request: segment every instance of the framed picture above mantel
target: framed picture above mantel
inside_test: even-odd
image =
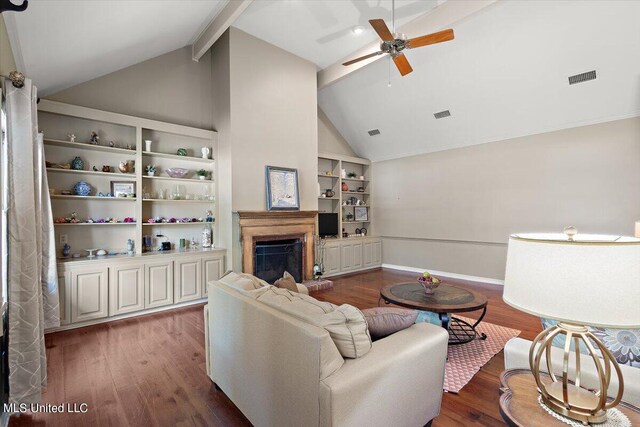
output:
[[[266,166],[266,178],[267,210],[300,210],[300,203],[297,169],[271,166]]]

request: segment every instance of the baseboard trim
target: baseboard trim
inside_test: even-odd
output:
[[[439,271],[427,268],[419,268],[399,265],[382,263],[382,268],[421,273],[428,271],[432,274],[439,276],[457,279],[466,280],[484,283],[497,285],[504,286],[504,280],[483,277],[477,276],[466,275],[455,273]]]

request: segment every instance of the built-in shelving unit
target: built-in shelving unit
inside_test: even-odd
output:
[[[161,233],[175,243],[181,238],[189,240],[195,236],[199,239],[202,222],[178,223],[147,223],[149,218],[204,218],[208,210],[216,217],[216,184],[215,155],[217,151],[216,132],[70,105],[42,99],[38,106],[40,131],[44,132],[45,158],[50,163],[47,174],[54,218],[70,218],[74,212],[81,223],[55,223],[56,245],[59,256],[65,240],[71,245],[71,253],[85,254],[84,248],[100,248],[112,252],[126,251],[127,240],[132,239],[135,245],[135,253],[141,254],[144,235],[152,235],[154,247],[159,241],[156,236]],[[113,185],[130,182],[135,188],[136,197],[110,197]],[[78,181],[86,181],[92,188],[89,196],[61,195],[62,190],[72,191]],[[191,170],[185,178],[174,178],[166,175],[166,169],[172,166]],[[81,170],[56,165],[72,165],[74,157],[80,157],[84,164]],[[119,164],[128,162],[136,165],[130,174],[120,172]],[[157,169],[155,176],[146,176],[145,166],[153,164]],[[88,218],[95,220],[113,218],[121,222],[85,223]],[[200,169],[206,170],[211,178],[199,180],[195,172]],[[91,132],[97,132],[99,139],[97,144],[89,142]],[[187,156],[177,155],[178,149],[186,149]],[[151,147],[148,151],[144,140],[152,140]],[[208,158],[203,158],[202,150],[208,148]],[[175,233],[162,229],[168,225]],[[136,222],[122,222],[127,217]],[[112,172],[102,172],[107,166]],[[72,143],[70,134],[76,135]],[[106,231],[99,227],[111,227]],[[217,240],[214,227],[214,242]]]
[[[325,153],[320,153],[318,157],[318,180],[320,191],[318,205],[319,212],[330,212],[339,214],[339,228],[352,237],[357,234],[363,234],[361,229],[366,229],[366,234],[370,235],[371,214],[370,185],[371,181],[370,168],[370,161],[366,159]],[[331,198],[324,195],[329,189],[335,194]],[[348,177],[349,174],[355,174],[355,177]],[[343,239],[342,234],[338,238]],[[357,213],[359,217],[355,218]]]

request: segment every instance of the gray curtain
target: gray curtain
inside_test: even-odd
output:
[[[8,186],[7,224],[8,228],[8,278],[9,346],[8,350],[9,368],[9,403],[39,403],[41,398],[41,387],[46,385],[46,358],[44,336],[44,328],[59,326],[59,303],[53,225],[45,166],[42,134],[38,134],[36,101],[37,91],[30,79],[26,79],[24,88],[16,88],[10,83],[5,84],[8,136],[7,156]]]

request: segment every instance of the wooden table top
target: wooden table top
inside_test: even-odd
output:
[[[440,284],[430,296],[426,294],[423,287],[417,281],[415,282],[387,285],[381,289],[380,294],[385,301],[401,306],[414,309],[431,311],[437,313],[448,313],[465,312],[477,310],[486,307],[487,303],[487,298],[483,295],[479,293],[444,283]]]
[[[500,412],[507,425],[514,427],[566,427],[567,425],[546,412],[538,402],[538,393],[534,377],[530,370],[517,369],[503,371],[500,380]],[[633,426],[640,425],[640,409],[627,403],[621,402],[616,408],[627,416]],[[550,379],[548,375],[541,373],[543,381]]]

